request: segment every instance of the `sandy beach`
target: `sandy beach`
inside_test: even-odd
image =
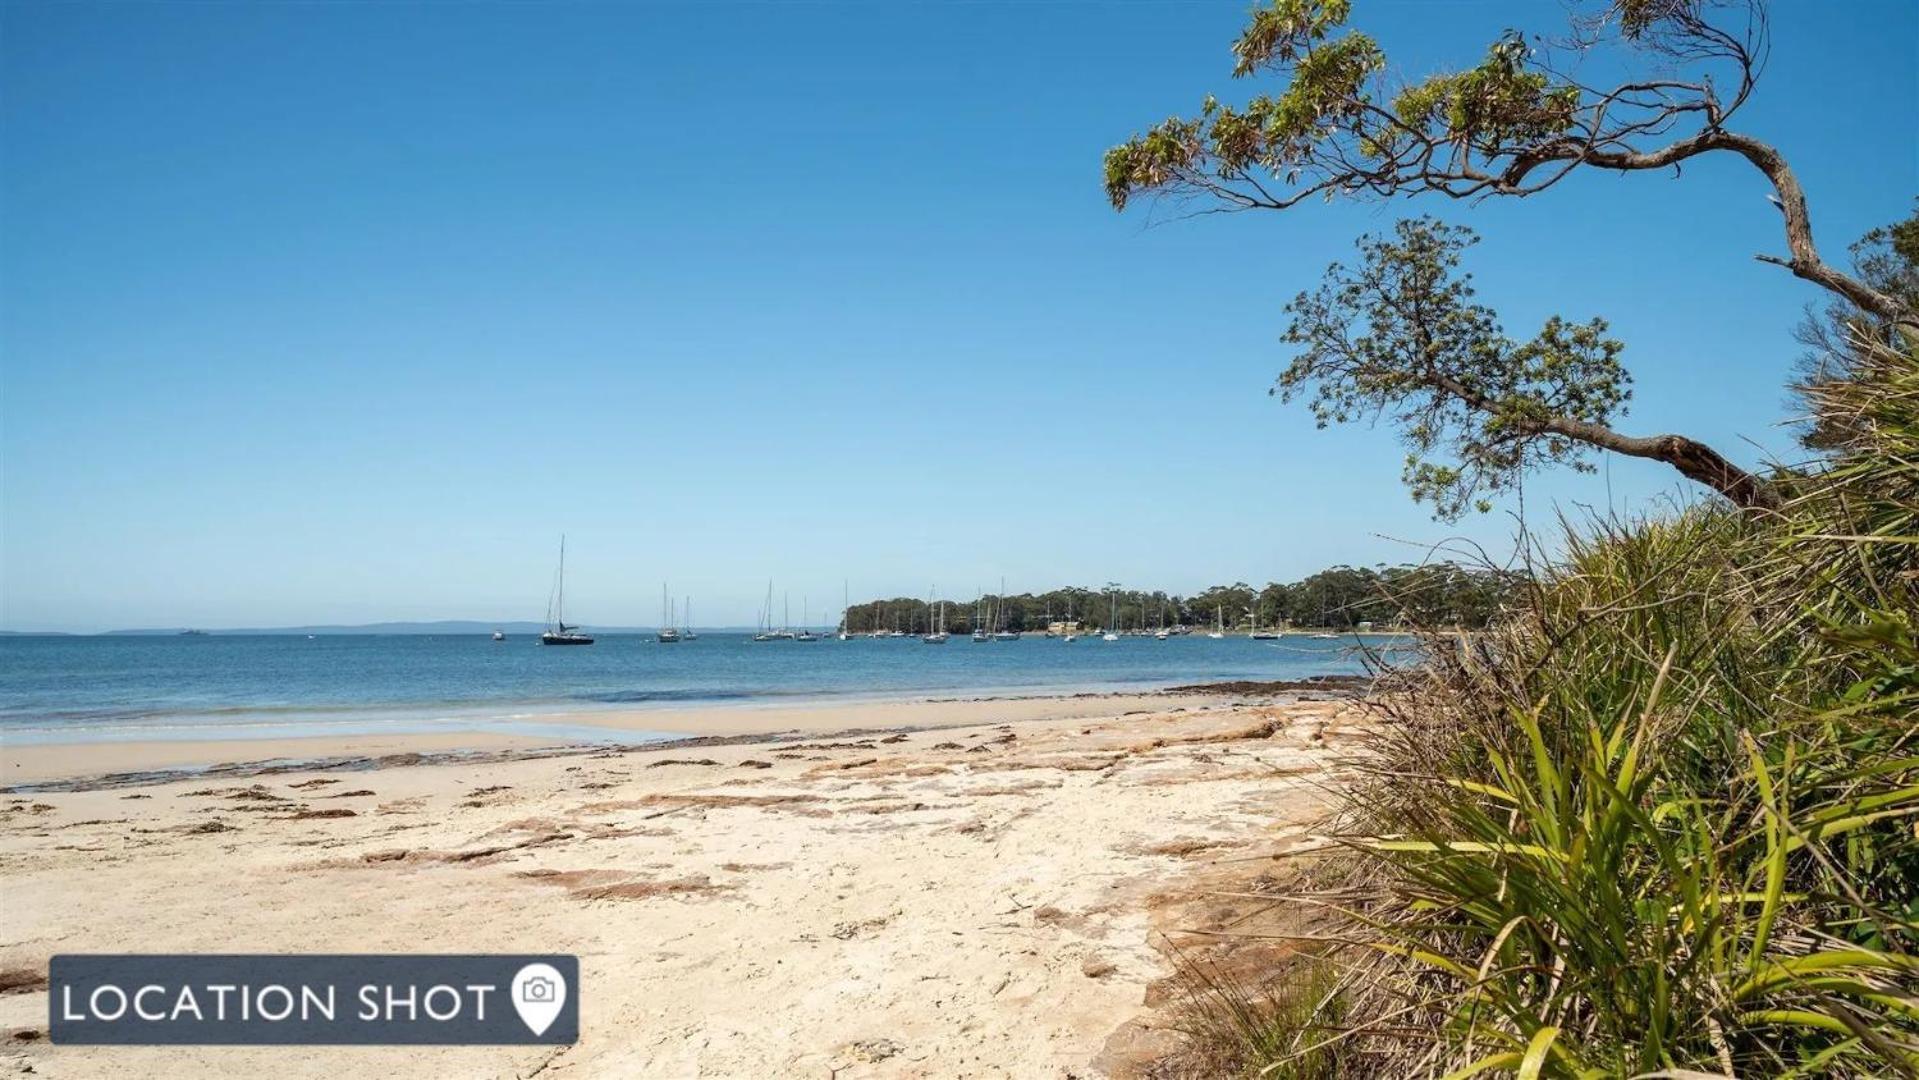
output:
[[[671,740],[720,739],[859,731],[926,729],[977,724],[985,714],[998,722],[1094,717],[1163,707],[1160,694],[1089,694],[978,698],[832,701],[794,705],[734,705],[636,709],[604,709],[530,715],[517,723],[534,734],[504,734],[450,720],[446,731],[285,737],[88,741],[20,745],[0,741],[0,788],[68,779],[169,770],[243,771],[267,762],[364,760],[371,765],[411,755],[430,755],[464,751],[508,753],[579,746],[581,728],[604,728],[609,739],[659,735]],[[554,729],[550,736],[536,733],[543,725]]]
[[[749,739],[698,747],[562,749],[533,740],[484,746],[481,758],[439,761],[417,737],[338,744],[21,747],[6,752],[9,782],[156,767],[152,753],[176,753],[175,763],[397,754],[414,763],[190,778],[164,783],[13,795],[0,799],[0,1054],[9,1072],[41,1075],[512,1076],[1127,1076],[1178,1045],[1161,1005],[1173,966],[1166,945],[1222,876],[1255,874],[1294,843],[1322,807],[1355,712],[1346,703],[1142,695],[720,711],[727,717],[641,717],[646,727]],[[582,960],[582,1038],[567,1048],[59,1048],[46,1042],[45,962],[55,952],[571,952]]]

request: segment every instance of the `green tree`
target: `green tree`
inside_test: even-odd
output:
[[[1669,169],[1706,154],[1744,161],[1766,176],[1783,223],[1787,254],[1757,256],[1825,289],[1852,308],[1903,332],[1919,332],[1914,304],[1867,273],[1851,274],[1824,262],[1815,246],[1805,194],[1783,153],[1731,126],[1753,91],[1767,51],[1765,7],[1759,0],[1613,0],[1576,2],[1569,44],[1588,67],[1607,49],[1625,73],[1613,87],[1589,87],[1557,70],[1554,54],[1510,30],[1491,43],[1480,63],[1410,83],[1395,81],[1379,43],[1348,24],[1351,0],[1274,0],[1256,12],[1235,45],[1235,77],[1270,77],[1281,85],[1235,106],[1207,95],[1197,116],[1170,118],[1105,155],[1106,194],[1118,210],[1142,195],[1169,196],[1204,210],[1288,210],[1313,197],[1386,200],[1425,194],[1459,199],[1535,195],[1580,169],[1627,173]],[[1407,481],[1444,516],[1455,516],[1536,465],[1580,460],[1593,447],[1661,460],[1744,506],[1774,506],[1773,489],[1699,442],[1680,436],[1629,437],[1607,425],[1627,400],[1627,379],[1602,322],[1553,319],[1529,342],[1508,340],[1454,269],[1470,235],[1416,221],[1393,239],[1364,241],[1359,268],[1335,267],[1322,288],[1295,301],[1292,342],[1306,348],[1276,389],[1283,394],[1310,393],[1321,424],[1383,410],[1393,414],[1412,449]],[[1455,376],[1485,370],[1478,383]]]
[[[1422,218],[1398,223],[1392,235],[1362,237],[1357,266],[1331,265],[1320,288],[1302,293],[1286,307],[1292,318],[1283,339],[1299,349],[1274,389],[1283,399],[1305,396],[1319,425],[1390,416],[1409,449],[1404,477],[1415,499],[1430,503],[1439,517],[1454,520],[1469,508],[1488,509],[1487,495],[1512,487],[1531,468],[1554,463],[1590,472],[1589,452],[1595,449],[1662,461],[1742,506],[1777,506],[1774,489],[1699,440],[1680,435],[1628,436],[1609,426],[1630,397],[1629,376],[1617,358],[1623,346],[1608,337],[1603,319],[1574,324],[1554,315],[1530,341],[1507,338],[1492,310],[1475,302],[1470,276],[1458,273],[1461,252],[1477,240],[1471,230]]]
[[[1759,170],[1773,186],[1789,254],[1760,256],[1880,317],[1916,326],[1914,311],[1900,299],[1823,262],[1814,243],[1805,194],[1783,153],[1730,125],[1755,88],[1769,46],[1764,4],[1758,0],[1612,0],[1577,2],[1568,45],[1590,65],[1592,54],[1611,47],[1628,73],[1612,87],[1589,87],[1555,69],[1553,54],[1530,46],[1522,33],[1508,30],[1491,43],[1479,64],[1405,84],[1389,78],[1387,57],[1372,36],[1346,28],[1352,0],[1275,0],[1256,12],[1234,46],[1234,77],[1273,76],[1285,81],[1278,93],[1259,95],[1237,108],[1207,96],[1197,118],[1173,118],[1107,152],[1105,188],[1117,208],[1142,192],[1199,195],[1226,209],[1286,209],[1316,196],[1388,199],[1415,194],[1524,197],[1545,191],[1579,168],[1625,173],[1666,170],[1703,155],[1735,156]]]

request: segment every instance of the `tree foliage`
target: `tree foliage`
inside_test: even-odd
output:
[[[1590,471],[1582,426],[1603,426],[1625,409],[1630,379],[1618,360],[1622,345],[1608,337],[1603,319],[1574,323],[1555,316],[1531,339],[1520,343],[1505,336],[1493,311],[1475,302],[1471,276],[1458,273],[1461,252],[1477,241],[1471,230],[1426,218],[1400,222],[1391,235],[1361,238],[1357,266],[1332,265],[1319,289],[1302,293],[1286,308],[1293,318],[1283,339],[1300,349],[1273,389],[1284,398],[1305,397],[1320,426],[1385,416],[1397,425],[1409,449],[1404,476],[1416,500],[1428,502],[1442,518],[1456,518],[1470,506],[1487,509],[1486,495],[1511,487],[1528,467],[1555,462]]]
[[[1178,625],[1206,629],[1222,624],[1230,631],[1285,626],[1350,629],[1359,625],[1479,628],[1490,624],[1525,580],[1516,572],[1441,562],[1373,568],[1332,567],[1291,583],[1269,583],[1260,589],[1243,582],[1213,586],[1187,598],[1157,590],[1130,590],[1113,583],[1099,589],[1076,587],[947,603],[947,629],[962,633],[976,628],[1042,631],[1050,620],[1074,619],[1089,629],[1135,630]],[[925,599],[900,597],[856,602],[847,611],[849,631],[862,634],[877,629],[924,632],[936,614]]]
[[[1554,462],[1590,471],[1587,453],[1595,448],[1664,462],[1743,507],[1777,508],[1777,491],[1707,445],[1682,435],[1628,436],[1609,426],[1629,398],[1629,376],[1619,362],[1620,343],[1608,337],[1603,319],[1575,322],[1553,315],[1529,341],[1508,338],[1491,309],[1477,303],[1470,276],[1459,272],[1460,253],[1477,240],[1470,230],[1425,218],[1399,223],[1391,236],[1361,238],[1356,266],[1332,265],[1318,290],[1300,294],[1286,309],[1293,316],[1284,339],[1300,350],[1273,390],[1283,397],[1305,396],[1320,425],[1387,417],[1410,448],[1404,476],[1416,500],[1429,502],[1441,519],[1455,519],[1469,508],[1490,509],[1489,495],[1516,485],[1527,469]]]
[[[1287,209],[1311,198],[1441,195],[1455,199],[1536,195],[1580,168],[1628,172],[1665,169],[1706,153],[1736,156],[1764,173],[1784,221],[1787,254],[1760,256],[1881,317],[1915,326],[1913,308],[1871,284],[1825,264],[1816,249],[1804,193],[1783,154],[1729,126],[1750,96],[1768,50],[1767,24],[1760,0],[1574,0],[1574,21],[1562,44],[1585,65],[1595,53],[1610,49],[1629,75],[1612,86],[1590,86],[1555,63],[1556,50],[1513,30],[1499,35],[1476,64],[1411,82],[1396,80],[1376,39],[1348,26],[1351,0],[1274,0],[1254,13],[1233,48],[1235,78],[1273,79],[1278,86],[1235,106],[1208,94],[1197,116],[1170,118],[1108,151],[1103,165],[1106,195],[1121,210],[1143,194],[1198,200],[1205,210]]]

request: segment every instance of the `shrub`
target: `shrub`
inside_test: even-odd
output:
[[[1814,390],[1814,405],[1847,435],[1820,470],[1779,477],[1787,504],[1777,515],[1698,507],[1656,518],[1578,528],[1514,618],[1468,641],[1435,640],[1427,663],[1373,703],[1383,716],[1369,780],[1354,791],[1333,833],[1347,855],[1337,896],[1351,945],[1330,956],[1341,968],[1338,1018],[1321,1014],[1297,1025],[1310,1040],[1272,1036],[1267,1064],[1278,1074],[1305,1048],[1341,1044],[1341,1071],[1368,1075],[1675,1076],[1919,1076],[1919,567],[1919,354],[1869,346],[1857,373]]]

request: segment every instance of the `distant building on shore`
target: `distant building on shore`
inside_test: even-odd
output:
[[[1047,632],[1054,635],[1080,632],[1081,626],[1080,620],[1057,620],[1048,623]]]

